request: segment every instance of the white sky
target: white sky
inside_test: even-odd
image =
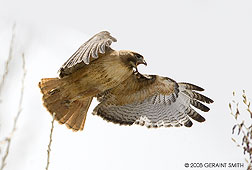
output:
[[[203,124],[195,122],[192,128],[171,128],[149,129],[138,126],[121,126],[106,122],[99,117],[90,114],[97,102],[93,102],[88,113],[84,131],[75,133],[56,122],[53,137],[50,169],[71,170],[89,169],[93,170],[156,169],[160,170],[175,169],[193,169],[184,167],[184,163],[244,163],[243,153],[231,140],[231,130],[234,122],[229,113],[228,103],[232,100],[232,92],[236,91],[241,96],[242,88],[246,90],[248,96],[252,97],[251,63],[252,49],[252,1],[214,0],[188,0],[164,1],[158,0],[146,2],[129,0],[124,2],[112,0],[100,1],[55,1],[12,0],[0,2],[0,76],[8,54],[12,22],[17,21],[17,33],[15,59],[11,62],[9,76],[4,87],[0,105],[0,139],[9,134],[13,124],[13,118],[17,111],[21,76],[22,73],[20,51],[25,50],[27,65],[27,72],[23,110],[20,117],[7,162],[6,170],[25,169],[25,170],[44,169],[46,164],[47,154],[47,148],[51,123],[51,116],[42,105],[40,90],[37,86],[40,79],[44,77],[55,77],[59,68],[77,48],[91,36],[99,31],[108,30],[119,41],[111,46],[115,49],[129,49],[144,55],[149,67],[140,66],[139,72],[166,76],[176,80],[196,84],[206,89],[205,94],[216,102],[210,105],[210,112],[201,114],[207,119]],[[240,170],[246,168],[231,168]]]

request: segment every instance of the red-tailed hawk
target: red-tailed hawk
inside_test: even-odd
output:
[[[51,114],[56,113],[55,116],[56,120],[60,123],[65,124],[70,128],[76,131],[83,129],[87,112],[93,97],[107,90],[117,86],[135,72],[139,64],[147,65],[143,58],[140,54],[131,51],[123,50],[117,51],[110,48],[111,42],[116,42],[115,38],[111,36],[109,32],[104,31],[95,35],[80,47],[63,65],[60,69],[59,78],[43,78],[39,84],[40,89],[43,94],[43,101],[44,105]]]
[[[203,111],[209,111],[209,108],[200,102],[211,103],[214,101],[209,98],[196,92],[204,90],[200,87],[187,83],[177,83],[172,79],[155,75],[143,75],[138,72],[137,65],[146,63],[141,55],[130,51],[117,51],[110,49],[110,43],[117,40],[105,31],[97,34],[81,46],[65,64],[61,67],[59,78],[50,78],[42,79],[39,86],[43,94],[43,99],[44,105],[51,114],[56,113],[55,117],[60,123],[65,124],[74,131],[83,130],[86,116],[88,109],[93,97],[97,97],[100,103],[94,109],[93,114],[99,115],[106,120],[124,125],[140,124],[148,127],[175,126],[179,126],[184,125],[188,127],[192,126],[191,118],[202,123],[205,119],[190,106],[193,106]]]

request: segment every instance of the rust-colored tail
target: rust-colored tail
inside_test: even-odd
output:
[[[43,103],[44,105],[51,114],[55,113],[55,118],[58,122],[62,124],[66,124],[66,126],[74,131],[83,130],[85,122],[87,112],[90,105],[93,97],[91,97],[75,99],[71,95],[70,90],[63,80],[58,78],[43,78],[39,84],[39,89],[40,87],[42,94],[43,92]]]

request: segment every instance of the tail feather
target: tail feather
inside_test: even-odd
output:
[[[75,101],[71,103],[71,106],[67,107],[69,108],[64,111],[66,112],[62,112],[59,116],[59,123],[64,124],[72,117],[75,112],[75,111],[79,111],[80,105],[81,104],[77,101]]]
[[[39,82],[39,88],[40,88],[42,93],[45,94],[46,94],[61,84],[61,81],[57,78],[45,78],[41,79],[41,82]]]
[[[86,114],[91,103],[92,99],[92,97],[88,98],[80,99],[78,102],[80,102],[78,106],[79,106],[74,113],[73,113],[67,120],[65,116],[63,121],[66,121],[66,126],[74,131],[81,130],[83,130],[85,121],[86,119]],[[76,102],[78,101],[74,101]]]
[[[66,124],[66,126],[74,131],[83,130],[85,122],[87,112],[93,97],[81,98],[75,99],[76,96],[71,95],[71,89],[67,86],[66,85],[62,79],[56,78],[43,78],[39,84],[39,88],[40,88],[43,95],[43,101],[44,105],[51,114],[56,113],[55,118],[58,122],[62,124]]]
[[[65,124],[60,121],[62,118],[63,117],[70,111],[70,107],[62,103],[63,102],[59,100],[53,103],[48,103],[45,101],[44,100],[44,105],[51,114],[56,113],[55,117],[57,121],[58,120],[61,124]]]
[[[75,130],[79,129],[82,130],[83,130],[86,118],[86,114],[84,113],[87,113],[89,107],[92,101],[92,96],[91,98],[87,98],[84,100],[85,99],[81,99],[85,101],[82,102],[82,104],[80,108],[80,114],[77,115],[76,119],[68,119],[70,120],[66,123],[70,126],[69,127]]]
[[[78,129],[73,128],[75,127],[74,126],[78,117],[80,117],[78,116],[83,114],[80,113],[81,109],[81,104],[80,103],[76,104],[77,106],[77,108],[75,108],[75,111],[71,113],[68,113],[66,118],[65,116],[63,120],[64,121],[67,127],[74,130],[74,131]],[[76,100],[75,103],[77,102]],[[70,116],[69,118],[67,117]]]

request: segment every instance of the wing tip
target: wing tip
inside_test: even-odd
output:
[[[210,98],[201,94],[202,98],[203,96],[204,101],[202,101],[208,104],[214,103],[214,101]]]
[[[214,103],[214,101],[212,99],[208,98],[209,99],[209,103]]]
[[[109,31],[103,30],[105,31],[102,31],[96,34],[95,36],[100,35],[102,35],[109,36],[109,37],[113,42],[117,42],[117,39],[112,36],[111,35]]]
[[[185,122],[184,125],[184,126],[189,128],[192,127],[193,124],[191,120],[189,120]]]

